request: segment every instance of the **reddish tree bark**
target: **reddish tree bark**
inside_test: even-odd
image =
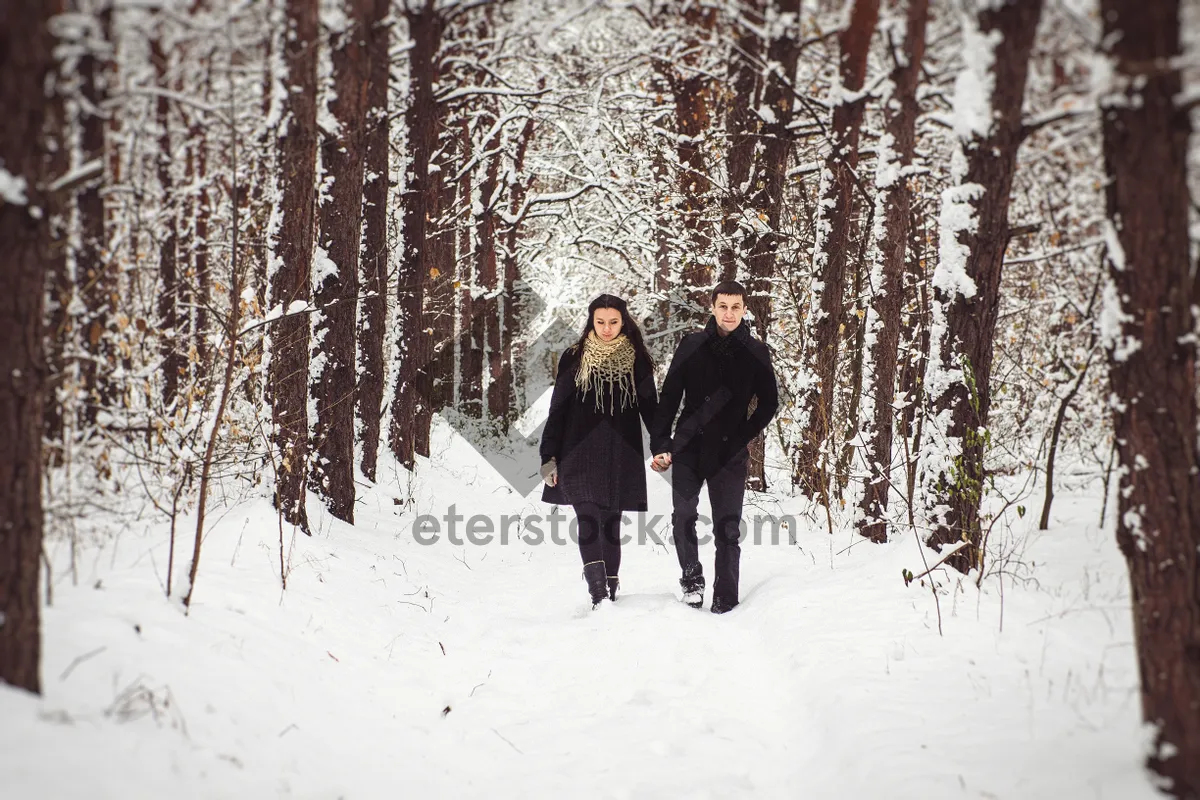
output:
[[[405,181],[403,229],[405,248],[398,269],[398,325],[396,378],[393,401],[389,445],[397,460],[411,471],[415,465],[415,454],[421,444],[427,445],[431,390],[428,366],[433,357],[433,341],[423,317],[425,287],[431,269],[436,269],[428,239],[430,222],[436,212],[437,179],[431,179],[429,165],[439,138],[439,114],[432,86],[437,73],[437,57],[445,22],[434,9],[432,0],[427,0],[423,5],[405,9],[412,46],[409,51],[410,95],[405,119],[412,162]]]
[[[106,252],[106,216],[101,190],[104,181],[104,167],[100,166],[96,177],[80,191],[75,200],[81,242],[75,255],[77,291],[84,309],[81,325],[81,345],[85,356],[79,369],[84,402],[83,421],[89,425],[94,424],[99,410],[110,403],[113,391],[108,379],[111,351],[108,333],[112,318],[116,285],[111,260]],[[89,43],[78,65],[83,103],[80,115],[80,157],[83,165],[104,164],[106,124],[102,109],[106,101],[111,66],[101,43],[93,41]],[[104,43],[110,42],[111,6],[106,3],[98,13],[100,24],[97,38]]]
[[[173,195],[173,183],[170,169],[172,157],[170,126],[170,102],[167,95],[168,56],[163,47],[161,37],[150,41],[150,52],[157,84],[164,91],[156,98],[156,122],[159,128],[159,148],[157,172],[166,222],[159,246],[159,277],[158,312],[161,337],[162,374],[163,378],[162,397],[164,407],[170,408],[178,395],[180,377],[186,368],[186,357],[178,333],[178,302],[179,284],[177,270],[177,226]]]
[[[1168,782],[1163,791],[1179,798],[1200,798],[1200,488],[1198,484],[1195,318],[1192,304],[1196,279],[1189,266],[1187,156],[1190,126],[1187,112],[1175,106],[1181,91],[1180,3],[1176,0],[1148,3],[1131,0],[1102,0],[1103,42],[1110,43],[1115,76],[1113,96],[1102,102],[1103,147],[1109,182],[1106,188],[1107,213],[1118,244],[1108,251],[1108,314],[1120,317],[1120,331],[1109,352],[1114,432],[1121,472],[1116,536],[1129,568],[1144,720],[1156,728],[1155,746],[1147,764]]]
[[[881,235],[877,244],[882,270],[882,282],[872,299],[873,315],[877,322],[867,367],[872,373],[874,414],[866,423],[870,436],[867,459],[872,468],[861,501],[862,514],[857,523],[858,532],[876,542],[886,541],[887,533],[883,515],[887,508],[891,477],[892,446],[895,418],[893,408],[901,324],[911,193],[906,177],[893,178],[894,184],[877,189],[882,195],[877,205],[882,206]],[[915,124],[919,109],[916,94],[925,48],[925,34],[928,15],[928,0],[908,0],[904,38],[897,61],[891,75],[892,90],[890,101],[884,104],[885,136],[890,137],[895,160],[884,168],[903,170],[912,164],[915,147]]]
[[[731,50],[727,82],[733,96],[728,107],[725,123],[728,139],[726,163],[727,183],[722,199],[722,240],[719,256],[722,281],[737,279],[742,255],[740,245],[741,216],[747,205],[746,191],[754,161],[754,151],[759,119],[753,110],[761,87],[759,68],[762,46],[758,31],[763,24],[764,0],[749,0],[739,9],[744,20],[735,24],[734,46]]]
[[[47,310],[46,344],[47,378],[44,403],[45,437],[48,464],[61,465],[64,453],[65,418],[63,406],[58,391],[63,384],[67,369],[65,350],[72,328],[72,320],[68,313],[74,293],[74,287],[67,263],[69,240],[71,198],[68,189],[52,192],[46,199],[50,234],[50,250],[46,259],[47,291],[50,301]],[[70,171],[70,148],[62,137],[67,128],[64,98],[58,90],[62,77],[60,64],[55,71],[55,89],[52,96],[46,99],[46,118],[47,144],[45,176],[62,176]]]
[[[354,472],[357,303],[359,283],[359,252],[361,240],[365,137],[369,67],[366,44],[370,29],[373,0],[345,0],[349,29],[329,34],[335,96],[329,107],[338,125],[337,134],[326,136],[322,145],[323,172],[332,179],[328,200],[319,207],[319,256],[328,260],[316,266],[323,277],[314,288],[314,298],[319,314],[314,334],[314,345],[324,360],[311,388],[317,413],[314,435],[317,457],[312,466],[313,487],[325,497],[332,516],[353,524],[355,492]]]
[[[359,341],[361,373],[357,386],[357,399],[362,441],[362,471],[369,480],[376,481],[377,459],[380,442],[385,370],[384,351],[388,319],[388,286],[387,207],[390,169],[388,97],[391,29],[388,0],[372,0],[367,43],[369,74],[367,93],[367,126],[365,138],[365,170],[368,177],[364,187],[362,272],[365,295],[362,305]]]
[[[932,343],[943,374],[962,370],[963,379],[951,381],[938,397],[930,397],[935,415],[949,411],[948,448],[958,462],[956,475],[935,476],[934,504],[950,508],[944,520],[938,520],[928,542],[935,547],[966,541],[970,544],[952,555],[947,563],[964,572],[981,563],[980,505],[985,478],[983,464],[990,397],[990,379],[1003,259],[1008,240],[1007,211],[1017,152],[1023,136],[1021,113],[1029,58],[1041,11],[1041,0],[1016,0],[1005,5],[983,9],[977,14],[981,36],[999,35],[1003,44],[996,48],[993,66],[992,123],[986,135],[975,134],[970,141],[961,141],[968,169],[952,191],[968,185],[982,186],[982,192],[972,191],[970,202],[977,222],[976,229],[956,232],[958,243],[967,249],[965,270],[977,290],[970,298],[935,287],[937,301],[945,313],[946,331],[942,341]]]
[[[788,129],[792,119],[795,95],[792,87],[799,55],[800,0],[774,0],[771,11],[777,25],[790,18],[790,24],[780,27],[767,46],[768,71],[762,78],[761,108],[770,109],[770,116],[761,121],[759,131],[761,154],[755,166],[755,178],[750,189],[749,207],[753,209],[763,227],[745,237],[747,310],[753,313],[757,334],[764,342],[768,340],[771,322],[777,250],[779,246],[784,184],[793,138]],[[765,430],[750,443],[747,488],[759,491],[767,490],[765,475]]]
[[[808,415],[797,464],[799,484],[809,496],[826,497],[829,478],[822,454],[832,431],[840,340],[843,335],[846,269],[851,245],[851,225],[855,206],[854,189],[860,129],[866,97],[852,98],[844,95],[859,92],[863,87],[870,44],[878,20],[879,0],[854,0],[848,24],[839,34],[841,97],[834,107],[832,123],[832,143],[825,165],[828,182],[818,208],[817,227],[825,232],[817,257],[821,285],[818,318],[814,325],[811,363],[815,365],[817,387],[806,399]]]
[[[683,238],[679,242],[680,280],[687,299],[702,321],[710,305],[709,292],[713,283],[712,182],[704,154],[703,141],[712,124],[714,78],[701,64],[705,44],[702,37],[716,26],[717,10],[686,1],[681,8],[675,3],[661,7],[660,15],[670,25],[676,24],[676,17],[682,16],[685,30],[681,59],[659,59],[654,67],[663,76],[673,98],[676,166],[675,184],[677,195],[672,205],[682,220]]]
[[[459,305],[460,332],[459,339],[460,376],[457,407],[464,414],[477,418],[483,417],[485,339],[487,335],[483,300],[473,295],[484,287],[479,274],[484,233],[480,221],[474,219],[472,223],[464,224],[460,232],[459,281],[461,285]],[[469,152],[472,138],[470,118],[464,118],[459,121],[461,146]],[[463,169],[459,188],[460,196],[471,198],[473,169]],[[471,239],[479,241],[478,250],[471,252]]]
[[[287,70],[286,84],[289,88],[285,102],[286,133],[278,137],[282,222],[275,246],[278,265],[271,282],[271,304],[287,311],[292,304],[310,302],[317,145],[316,88],[318,0],[288,0],[284,58]],[[309,318],[305,313],[286,314],[272,326],[272,345],[268,384],[278,453],[276,503],[286,520],[308,532],[308,523],[304,499],[309,446],[308,429]]]
[[[24,186],[8,187],[0,204],[0,238],[6,249],[0,268],[0,383],[0,681],[40,694],[39,576],[42,550],[43,512],[41,495],[43,412],[45,400],[46,364],[43,356],[45,265],[51,256],[44,186],[46,159],[44,143],[47,103],[43,86],[52,67],[52,38],[47,30],[50,17],[62,9],[54,1],[28,6],[5,2],[0,8],[0,102],[5,111],[5,124],[0,127],[0,166]]]
[[[519,220],[506,226],[504,233],[505,245],[502,258],[503,285],[500,336],[501,358],[499,372],[494,378],[503,388],[499,412],[502,427],[506,432],[514,417],[514,402],[517,390],[517,378],[514,366],[514,340],[521,314],[520,296],[516,289],[516,282],[519,276],[519,265],[517,257],[517,243],[520,227]],[[510,216],[517,217],[535,178],[523,175],[526,156],[535,132],[534,116],[530,115],[522,129],[513,158],[511,181],[508,185]],[[544,79],[540,79],[538,89],[544,89]]]

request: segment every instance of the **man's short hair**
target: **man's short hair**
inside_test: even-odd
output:
[[[731,280],[719,282],[712,290],[711,295],[711,303],[715,305],[718,295],[742,296],[744,302],[747,293],[743,285],[737,281]]]

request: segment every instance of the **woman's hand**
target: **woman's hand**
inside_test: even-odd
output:
[[[666,452],[654,455],[651,464],[651,468],[656,472],[664,472],[669,469],[672,463],[671,454]]]
[[[556,459],[553,458],[541,466],[540,472],[544,482],[549,486],[553,487],[557,485],[557,468]]]

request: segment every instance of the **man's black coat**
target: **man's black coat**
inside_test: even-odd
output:
[[[685,336],[675,352],[660,394],[656,415],[650,429],[652,454],[670,452],[674,460],[688,464],[705,477],[710,476],[747,446],[767,425],[778,409],[778,392],[775,374],[766,345],[752,336],[745,320],[726,337],[720,337],[715,318],[710,318],[704,330]],[[672,436],[672,428],[682,399],[683,409]],[[751,397],[759,399],[753,413],[749,412]]]

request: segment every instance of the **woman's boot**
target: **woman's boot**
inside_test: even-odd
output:
[[[615,576],[608,576],[607,580],[608,596],[611,601],[615,601],[617,596],[617,591],[619,587],[619,579]]]
[[[594,609],[608,596],[608,588],[606,582],[606,572],[604,562],[600,560],[585,564],[583,568],[583,576],[587,584]]]

